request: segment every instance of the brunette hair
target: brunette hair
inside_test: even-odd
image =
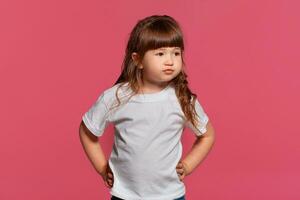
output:
[[[136,63],[132,58],[132,53],[137,53],[141,62],[146,52],[149,50],[157,49],[163,47],[181,47],[182,63],[183,64],[181,72],[174,78],[170,82],[174,83],[176,94],[180,104],[186,120],[190,121],[197,130],[197,123],[199,123],[196,119],[197,113],[195,109],[195,103],[197,96],[196,94],[192,93],[188,86],[187,75],[184,70],[185,63],[183,59],[184,46],[183,35],[182,31],[177,21],[171,17],[166,15],[152,15],[141,20],[140,19],[131,32],[127,45],[124,59],[122,65],[122,72],[114,85],[121,83],[120,84],[116,92],[116,96],[118,103],[117,107],[121,104],[117,93],[120,87],[127,83],[133,92],[133,93],[129,98],[137,93],[140,87],[139,82],[143,82],[142,74]]]

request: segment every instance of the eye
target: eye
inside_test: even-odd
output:
[[[160,52],[155,55],[157,55],[162,56],[163,54],[164,53]]]
[[[176,57],[177,56],[180,56],[181,54],[181,52],[175,52]]]

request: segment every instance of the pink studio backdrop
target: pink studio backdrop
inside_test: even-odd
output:
[[[31,200],[44,200],[87,199],[92,200],[109,199],[109,189],[105,187],[101,177],[96,172],[85,155],[79,140],[78,129],[81,118],[102,91],[112,85],[118,77],[128,35],[138,19],[154,14],[168,14],[178,20],[184,30],[186,45],[186,60],[190,86],[197,94],[216,130],[216,143],[209,155],[190,176],[186,177],[184,181],[187,187],[186,197],[193,200],[204,199],[215,200],[300,199],[299,184],[300,176],[299,149],[299,104],[300,100],[299,59],[299,10],[300,2],[296,1],[281,0],[176,1],[172,0],[160,1],[85,1],[81,0],[43,1],[3,0],[0,4],[0,33],[1,141],[0,200],[26,199]],[[100,140],[108,158],[113,140],[113,126],[110,125]],[[190,130],[186,130],[183,135],[184,155],[189,151],[195,138]]]

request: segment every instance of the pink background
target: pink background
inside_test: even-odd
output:
[[[0,5],[0,56],[1,126],[0,155],[2,160],[0,174],[0,200],[26,199],[31,200],[49,200],[82,199],[97,200],[110,198],[109,191],[88,160],[79,141],[78,130],[82,115],[94,102],[100,93],[114,83],[118,77],[128,35],[138,19],[154,14],[167,14],[173,16],[181,25],[185,34],[187,71],[191,89],[198,94],[199,99],[210,118],[216,130],[216,142],[212,151],[193,173],[184,180],[187,187],[187,200],[206,199],[215,200],[300,199],[299,184],[300,177],[299,112],[300,93],[299,66],[299,18],[299,1],[278,0],[176,1],[172,0],[160,1],[87,1],[79,0],[41,1],[1,0]],[[108,157],[113,140],[113,126],[110,125],[100,140]],[[194,137],[190,130],[186,130],[183,137],[184,155],[191,147]]]

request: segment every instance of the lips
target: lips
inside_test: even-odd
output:
[[[168,73],[175,71],[171,69],[162,70],[165,72],[170,72]]]
[[[163,70],[164,74],[169,75],[173,74],[173,71],[175,70],[169,69],[165,69],[167,70]]]

